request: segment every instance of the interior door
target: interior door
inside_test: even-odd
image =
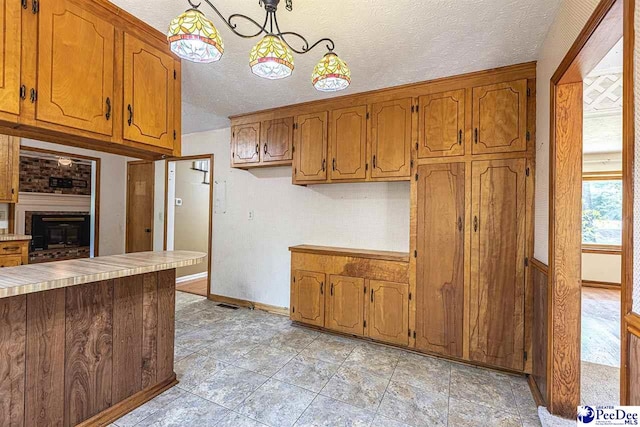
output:
[[[126,232],[126,253],[149,251],[153,250],[154,193],[155,166],[153,162],[129,162],[127,165],[128,172],[127,179],[127,209]]]
[[[0,31],[0,42],[3,48],[0,51],[0,111],[18,115],[20,112],[20,84],[21,62],[21,47],[22,43],[21,32],[22,10],[19,2],[12,0],[0,0],[0,22],[4,31]]]
[[[419,139],[418,157],[423,158],[464,155],[465,104],[465,89],[434,94],[424,96],[419,99],[420,110]]]
[[[527,151],[527,79],[473,88],[473,150],[473,154],[480,154]]]
[[[407,98],[372,104],[371,109],[371,141],[372,167],[371,178],[378,178],[409,177],[411,173],[410,163],[411,159],[412,129],[412,98]]]
[[[462,358],[463,342],[464,285],[465,190],[465,163],[460,163],[422,165],[418,167],[417,235],[416,336],[416,348],[423,350]]]
[[[364,180],[366,177],[367,161],[366,155],[367,137],[367,106],[357,106],[332,111],[331,116],[329,137],[332,156],[330,175],[332,180]]]
[[[397,283],[371,280],[369,283],[370,290],[366,296],[369,304],[367,329],[369,338],[401,345],[408,345],[408,284],[404,283]]]
[[[233,141],[232,150],[232,161],[233,165],[251,164],[259,163],[260,159],[260,131],[261,127],[260,123],[252,123],[248,124],[240,125],[234,127],[232,137]]]
[[[174,100],[174,92],[175,66],[173,58],[168,54],[157,49],[126,33],[124,39],[124,102],[123,115],[124,139],[163,148],[172,149],[175,137],[177,138],[174,120],[175,105]]]
[[[322,273],[300,270],[294,271],[294,279],[292,299],[292,318],[297,321],[316,326],[323,327],[325,318],[325,275]]]
[[[364,279],[345,276],[331,275],[326,323],[326,327],[333,330],[358,335],[363,335],[364,331]]]
[[[506,160],[478,161],[472,163],[472,202],[470,310],[470,358],[475,361],[522,371],[524,360],[525,244],[525,201],[526,197],[525,182],[526,159],[510,159]]]
[[[17,203],[19,190],[19,163],[20,139],[6,135],[0,135],[0,202],[5,203]]]
[[[293,156],[293,117],[286,117],[288,118],[276,119],[262,122],[261,131],[262,132],[260,141],[262,145],[262,151],[261,156],[264,163],[291,161]]]
[[[326,111],[324,112],[302,115],[296,117],[296,128],[294,136],[294,176],[295,182],[306,182],[323,181],[327,179],[327,166],[326,162],[327,150],[327,129],[328,115]]]
[[[113,135],[112,107],[116,100],[114,96],[114,55],[115,29],[113,25],[68,0],[40,2],[38,42],[38,100],[35,118],[47,122],[106,135]]]

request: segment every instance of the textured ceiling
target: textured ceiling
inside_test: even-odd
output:
[[[538,52],[561,0],[418,0],[375,1],[371,0],[293,0],[293,12],[286,11],[283,0],[278,15],[281,30],[300,32],[312,42],[327,35],[335,40],[337,53],[348,63],[352,71],[352,86],[336,95],[319,94],[311,85],[310,78],[314,66],[326,52],[322,46],[305,55],[295,55],[295,70],[290,78],[278,81],[263,80],[251,74],[248,64],[249,52],[258,39],[242,39],[234,35],[205,3],[200,9],[210,17],[221,33],[225,44],[225,53],[220,62],[206,65],[183,63],[183,133],[190,133],[229,126],[227,116],[268,108],[421,81],[534,60],[538,59]],[[171,19],[189,7],[186,0],[110,0],[115,4],[164,32]],[[223,14],[242,13],[262,22],[264,12],[255,0],[211,0]]]

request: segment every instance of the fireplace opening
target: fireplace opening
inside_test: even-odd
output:
[[[31,230],[32,236],[31,247],[31,251],[40,251],[53,249],[74,248],[84,247],[90,245],[90,215],[64,214],[34,214],[32,217],[32,225]]]

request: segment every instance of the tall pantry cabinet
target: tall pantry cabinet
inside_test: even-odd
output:
[[[415,282],[410,284],[417,297],[411,302],[415,320],[414,346],[418,350],[516,371],[527,371],[529,340],[527,316],[530,311],[530,301],[527,297],[527,267],[532,248],[531,210],[533,195],[535,100],[531,94],[536,79],[530,77],[484,84],[427,95],[420,98],[416,174],[412,184],[412,269]]]

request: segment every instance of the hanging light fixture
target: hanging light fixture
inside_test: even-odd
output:
[[[250,17],[240,14],[232,14],[226,19],[209,0],[204,0],[233,33],[243,38],[252,38],[263,36],[251,51],[249,63],[252,72],[257,76],[268,79],[281,79],[290,76],[294,69],[293,53],[300,54],[307,53],[324,42],[328,51],[315,68],[312,77],[313,86],[319,91],[330,92],[346,89],[351,81],[351,74],[347,65],[334,53],[335,43],[329,38],[323,38],[311,44],[301,35],[295,32],[280,30],[276,13],[280,0],[259,0],[259,4],[265,8],[266,15],[262,25]],[[185,60],[202,63],[213,62],[220,59],[224,51],[222,40],[213,23],[199,11],[200,3],[196,4],[191,0],[187,0],[191,8],[173,20],[169,26],[168,39],[172,51]],[[252,33],[241,32],[236,22],[240,18],[256,27],[256,31]],[[297,38],[301,45],[300,49],[293,47],[290,38]],[[286,10],[293,11],[293,0],[286,0]]]
[[[59,166],[65,167],[69,167],[73,165],[73,160],[67,157],[59,157],[57,161]]]
[[[333,52],[328,52],[315,67],[312,77],[312,84],[318,91],[327,92],[333,92],[346,89],[350,85],[351,79],[351,73],[349,68],[346,63],[342,60]]]
[[[285,78],[291,75],[294,68],[294,63],[293,54],[286,44],[279,38],[273,35],[266,35],[262,40],[255,45],[250,54],[250,65],[252,72],[260,77],[268,79],[278,79]]]
[[[223,42],[217,30],[211,21],[205,17],[203,13],[196,8],[191,8],[177,17],[170,23],[167,37],[172,51],[181,58],[192,62],[203,63],[209,63],[217,61],[222,57],[224,50]]]

